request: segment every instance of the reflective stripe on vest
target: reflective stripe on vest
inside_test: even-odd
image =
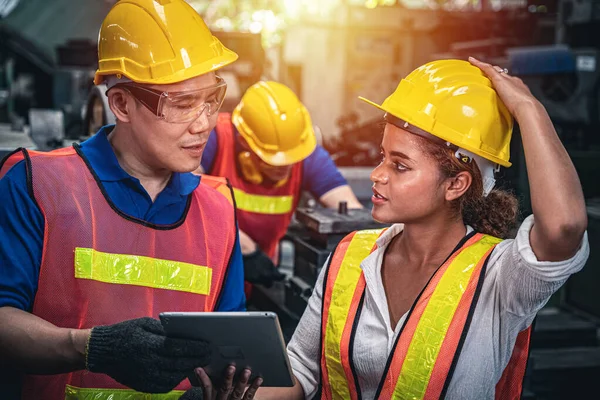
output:
[[[482,283],[485,262],[495,247],[501,240],[490,236],[476,234],[471,237],[439,268],[413,306],[392,351],[376,397],[380,399],[437,399],[442,396],[453,362],[460,352],[461,338],[468,330],[468,316],[476,304],[478,288]],[[323,302],[321,367],[322,399],[357,399],[359,390],[350,354],[351,340],[355,331],[365,289],[365,283],[360,264],[369,253],[375,249],[376,231],[362,231],[348,236],[338,246],[327,272]],[[528,344],[521,340],[515,347],[515,353],[505,371],[516,371],[509,379],[520,384],[512,386],[512,393],[519,391],[524,371],[524,362],[527,357]],[[527,329],[519,338],[529,338]],[[499,386],[496,391],[506,389],[509,385]],[[499,394],[498,398],[509,398]]]
[[[360,264],[369,254],[383,230],[367,230],[358,232],[353,235],[342,260],[333,258],[328,274],[331,278],[332,285],[326,288],[327,292],[324,296],[323,321],[327,321],[323,333],[325,346],[323,358],[324,365],[323,372],[325,376],[324,381],[329,382],[330,398],[349,399],[355,399],[357,390],[349,361],[349,344],[352,325],[350,315],[355,316],[365,285],[364,278]],[[337,250],[334,257],[338,255]]]
[[[285,214],[293,211],[293,196],[273,196],[257,195],[244,192],[240,189],[234,188],[234,194],[238,210],[241,210],[254,213],[275,215],[276,214]]]
[[[204,295],[209,295],[211,290],[212,274],[212,268],[187,263],[134,255],[106,253],[87,248],[75,248],[75,277],[79,279],[86,279],[115,284],[141,286],[145,287],[179,291]]]
[[[395,386],[392,391],[389,386],[382,389],[382,398],[405,399],[423,399],[431,381],[438,395],[429,395],[428,398],[439,398],[450,367],[448,360],[452,360],[470,308],[483,264],[495,246],[502,240],[488,236],[476,234],[464,244],[460,250],[454,253],[438,271],[424,292],[403,329],[405,335],[400,339],[393,356],[391,366],[387,373],[388,382],[394,382]],[[436,363],[443,344],[450,347],[441,359],[445,367]],[[459,321],[452,333],[447,335],[454,316]],[[440,367],[437,381],[431,378],[436,366]]]
[[[143,393],[131,390],[123,389],[109,389],[87,388],[78,388],[67,384],[64,400],[177,400],[186,392],[177,390],[162,394],[155,394]]]

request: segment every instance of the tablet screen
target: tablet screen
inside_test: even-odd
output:
[[[252,369],[252,377],[259,376],[263,378],[263,387],[293,387],[292,373],[277,315],[270,312],[173,312],[171,313],[161,313],[159,316],[167,336],[176,338],[201,339],[209,342],[213,350],[210,364],[203,368],[214,382],[219,381],[227,367],[232,364],[236,366],[238,373],[246,367]]]

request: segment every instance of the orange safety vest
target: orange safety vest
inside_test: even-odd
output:
[[[390,354],[376,397],[378,399],[439,399],[444,397],[467,334],[485,274],[487,258],[501,239],[474,233],[466,237],[462,244],[435,273],[413,306]],[[353,342],[360,316],[366,285],[360,264],[376,247],[376,240],[384,230],[369,230],[352,233],[340,242],[332,258],[324,279],[323,308],[321,330],[321,399],[361,399],[360,390],[352,359]],[[531,328],[527,328],[518,335],[511,358],[496,386],[496,399],[515,400],[520,398],[528,353]]]
[[[302,162],[295,164],[290,177],[286,183],[280,187],[271,187],[247,182],[239,170],[237,159],[235,132],[231,120],[231,114],[221,113],[218,117],[216,128],[218,147],[215,161],[210,171],[205,171],[216,176],[222,176],[229,180],[234,190],[239,228],[251,237],[265,253],[277,264],[278,252],[278,244],[285,234],[289,225],[294,212],[299,202],[302,182]]]
[[[32,313],[60,327],[82,329],[143,317],[158,318],[159,313],[174,311],[213,311],[218,304],[237,237],[234,209],[231,190],[224,179],[202,176],[201,182],[189,197],[185,213],[179,221],[170,225],[155,225],[124,214],[111,202],[78,146],[45,153],[19,151],[10,156],[0,168],[0,178],[17,162],[25,158],[29,188],[45,219],[44,243],[37,291]],[[45,399],[54,400],[92,398],[98,400],[150,399],[155,400],[177,400],[190,385],[187,380],[170,393],[151,396],[133,391],[118,383],[108,376],[83,370],[64,374],[45,376],[28,375],[24,377],[22,397],[26,399]]]

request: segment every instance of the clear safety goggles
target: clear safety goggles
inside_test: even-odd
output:
[[[224,101],[227,85],[223,79],[217,76],[217,84],[202,89],[180,92],[167,92],[141,86],[135,83],[120,83],[114,86],[122,88],[126,90],[144,106],[159,118],[171,123],[181,123],[190,122],[195,120],[205,113],[208,118],[216,116]]]

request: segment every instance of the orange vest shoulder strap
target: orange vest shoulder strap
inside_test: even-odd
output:
[[[205,185],[212,188],[216,190],[220,193],[228,200],[230,204],[234,204],[233,196],[233,192],[231,186],[226,178],[203,174],[201,177],[201,184]]]
[[[27,150],[23,148],[17,148],[17,149],[5,156],[0,162],[0,179],[16,164],[21,161],[25,159],[27,152]]]
[[[219,113],[218,116],[216,127],[217,132],[220,134],[224,134],[230,136],[234,135],[233,134],[233,129],[232,118],[230,113]]]
[[[0,179],[16,164],[23,160],[31,159],[30,158],[44,155],[57,156],[75,154],[75,151],[73,147],[65,147],[48,152],[36,151],[32,150],[28,150],[24,148],[19,148],[14,151],[3,158],[0,162]]]

